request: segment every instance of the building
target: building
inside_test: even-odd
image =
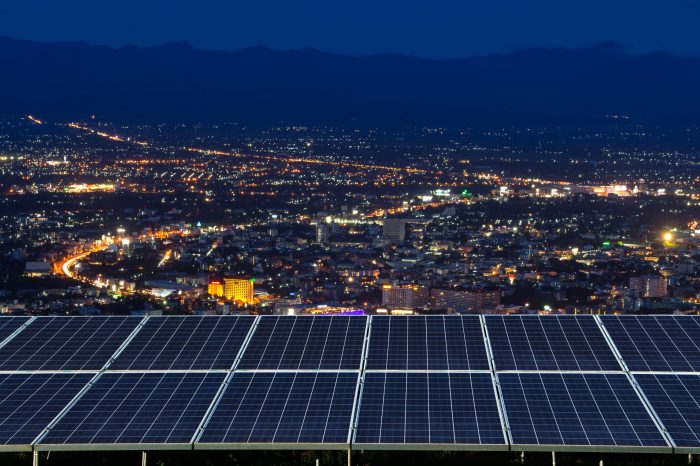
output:
[[[325,244],[328,242],[330,235],[330,229],[329,225],[325,223],[319,222],[316,226],[316,243],[321,244]]]
[[[630,290],[638,292],[640,296],[647,298],[653,298],[664,297],[668,295],[667,287],[668,283],[666,278],[660,276],[648,275],[643,276],[630,277]]]
[[[50,273],[51,269],[51,263],[42,261],[29,261],[25,263],[25,275],[30,276],[44,276]]]
[[[219,297],[223,297],[224,293],[224,286],[221,280],[217,279],[211,279],[208,284],[208,294],[212,296]]]
[[[405,238],[406,230],[406,220],[399,218],[388,218],[383,220],[383,235],[384,239],[391,242],[400,243],[404,242]]]
[[[488,291],[482,290],[476,291],[441,289],[433,289],[431,292],[431,309],[438,310],[450,310],[461,313],[468,312],[480,312],[492,310],[500,305],[500,291]]]
[[[253,295],[254,279],[224,278],[224,297],[228,300],[240,302],[244,304],[251,304],[253,301]]]
[[[382,293],[382,305],[388,308],[409,309],[417,309],[424,308],[428,303],[428,288],[416,285],[406,285],[396,286],[387,284],[383,286]]]

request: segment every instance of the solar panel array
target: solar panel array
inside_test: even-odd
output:
[[[566,450],[680,452],[700,453],[700,318],[688,316],[472,316],[388,316],[313,316],[33,317],[0,317],[0,451],[18,450],[304,448],[518,450]]]

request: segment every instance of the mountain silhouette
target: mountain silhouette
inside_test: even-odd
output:
[[[278,51],[262,46],[231,52],[200,50],[183,41],[147,48],[95,46],[82,42],[44,43],[0,37],[0,111],[72,117],[92,113],[134,120],[212,120],[328,122],[459,124],[483,121],[596,120],[611,115],[627,115],[633,122],[700,121],[700,58],[680,57],[665,53],[629,54],[614,42],[581,49],[528,49],[510,53],[445,60],[424,59],[398,54],[347,56],[310,49]]]

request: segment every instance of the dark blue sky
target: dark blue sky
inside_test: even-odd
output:
[[[686,55],[700,55],[700,0],[434,0],[430,1],[400,0],[186,0],[0,0],[0,35],[44,41],[84,40],[90,43],[115,45],[133,44],[144,46],[184,40],[200,48],[232,50],[262,44],[278,49],[309,47],[336,52],[355,54],[398,52],[427,57],[459,57],[538,46],[559,47],[582,47],[606,41],[622,42],[636,51],[666,50]]]

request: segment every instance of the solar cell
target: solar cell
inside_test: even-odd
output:
[[[230,369],[255,319],[253,316],[173,316],[171,317],[151,317],[110,366],[110,370],[187,370],[210,369]]]
[[[582,447],[610,446],[621,447],[666,447],[667,443],[627,378],[625,374],[577,373],[500,373],[499,379],[505,407],[505,411],[514,445],[562,445]]]
[[[52,445],[54,449],[60,449],[59,445],[88,445],[92,446],[122,444],[188,444],[202,420],[225,377],[224,373],[119,373],[113,372],[103,374],[61,418],[56,424],[38,443],[44,445]]]
[[[365,374],[354,443],[364,448],[386,444],[425,444],[451,446],[506,445],[491,376],[483,373],[375,373]]]
[[[613,371],[622,369],[593,316],[502,316],[490,315],[485,318],[496,369],[501,370],[593,370]]]
[[[0,344],[8,337],[31,318],[19,316],[17,317],[0,317]]]
[[[348,444],[351,420],[358,375],[353,373],[283,372],[267,373],[244,372],[234,374],[203,432],[198,444],[240,444],[245,445],[267,443],[290,445],[297,444]]]
[[[601,316],[602,322],[630,371],[700,371],[700,319],[695,316]]]
[[[21,332],[0,349],[0,370],[99,370],[105,365],[119,347],[132,332],[142,319],[129,317],[37,317]]]
[[[489,370],[489,366],[479,316],[377,316],[372,318],[366,366],[367,370]]]
[[[261,317],[238,366],[238,369],[278,369],[282,370],[311,369],[354,369],[359,371],[367,318],[358,316],[351,317],[347,316],[267,316]]]
[[[92,378],[94,374],[64,373],[48,374],[50,373],[34,374],[22,373],[20,374],[0,374],[0,451],[5,446],[29,445],[48,425],[54,418]]]
[[[677,446],[682,447],[700,447],[700,375],[678,374],[636,374],[635,377],[650,404]]]

